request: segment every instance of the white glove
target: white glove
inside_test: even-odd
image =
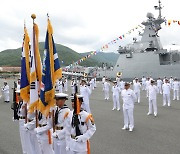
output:
[[[83,142],[83,136],[81,135],[77,137],[74,139],[78,142]]]
[[[53,139],[54,138],[58,138],[57,133],[55,132],[53,133],[52,134]]]
[[[67,145],[66,147],[66,151],[70,151],[70,149]]]
[[[41,135],[42,133],[40,130],[42,129],[38,127],[33,130],[37,133],[35,134]]]
[[[27,132],[29,129],[28,128],[28,124],[26,124],[28,123],[24,124],[25,131]]]

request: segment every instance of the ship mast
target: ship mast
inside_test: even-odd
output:
[[[163,17],[161,16],[161,12],[162,8],[163,8],[160,0],[159,0],[158,4],[159,2],[159,6],[154,6],[155,10],[159,10],[159,14],[158,18],[159,18]]]

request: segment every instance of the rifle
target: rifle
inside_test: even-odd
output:
[[[13,105],[12,103],[11,109],[14,110],[14,120],[19,120],[18,111],[18,106],[17,102],[18,104],[17,100],[17,96],[16,91],[17,85],[15,81],[14,80],[13,94]]]
[[[77,95],[77,90],[74,96],[74,109],[72,121],[72,125],[75,129],[76,133],[76,137],[77,136],[83,135],[82,134],[80,131],[79,126],[80,122],[78,117],[79,113],[78,104],[80,102],[77,102],[77,98],[78,100]]]

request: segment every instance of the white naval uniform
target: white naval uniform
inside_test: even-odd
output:
[[[169,81],[171,87],[173,90],[173,82],[174,82],[173,78],[170,78]]]
[[[123,107],[124,123],[124,128],[128,128],[133,129],[134,127],[134,118],[133,114],[134,108],[134,103],[136,99],[136,96],[133,90],[129,89],[128,90],[124,89],[121,93],[121,94],[123,101]]]
[[[140,92],[141,84],[139,82],[135,82],[133,85],[133,89],[137,99],[137,102],[140,103]]]
[[[142,90],[145,90],[146,88],[146,78],[142,78]]]
[[[165,83],[162,85],[163,95],[163,106],[167,105],[166,104],[166,99],[168,103],[168,107],[169,106],[171,105],[170,98],[170,93],[171,87],[169,83]]]
[[[94,86],[96,89],[97,85],[96,78],[94,78]]]
[[[157,82],[158,93],[162,94],[162,83],[163,83],[161,79],[158,79]]]
[[[27,152],[27,146],[26,133],[24,125],[25,123],[25,102],[21,101],[18,103],[18,109],[19,123],[19,129],[21,142],[23,154],[26,154]]]
[[[5,86],[3,86],[2,89],[2,93],[4,97],[4,101],[7,102],[11,101],[10,100],[9,93],[9,86],[7,85]]]
[[[146,80],[146,95],[147,99],[149,95],[148,93],[148,91],[149,93],[148,88],[150,84],[151,80]]]
[[[90,85],[91,92],[93,89],[94,91],[94,79],[92,78],[89,83]]]
[[[109,93],[110,83],[109,83],[105,81],[103,87],[104,94],[105,96],[105,100],[108,100],[109,98]]]
[[[55,126],[56,129],[54,133],[52,133],[56,135],[53,135],[53,141],[54,153],[57,154],[66,154],[66,127],[67,123],[66,121],[68,117],[68,115],[70,111],[70,109],[65,105],[64,107],[60,108],[57,107],[58,117],[57,124]]]
[[[59,82],[59,93],[62,93],[63,91],[63,81],[61,79]]]
[[[27,148],[27,154],[41,154],[40,149],[38,142],[37,135],[36,137],[36,132],[33,130],[36,128],[36,124],[35,113],[31,113],[33,114],[28,114],[28,122],[25,124],[24,125],[26,131],[28,143],[26,144],[28,145]]]
[[[178,81],[174,81],[172,85],[173,87],[173,100],[177,99],[178,101],[179,99],[179,94],[180,82]]]
[[[59,90],[59,80],[56,80],[55,86],[55,90],[58,94]]]
[[[40,149],[40,154],[54,154],[53,147],[52,149],[52,144],[49,143],[49,138],[48,133],[52,134],[51,133],[51,130],[46,128],[48,120],[42,115],[42,117],[39,121],[39,127],[35,128],[35,131],[37,136],[38,142]],[[52,138],[51,139],[52,141]]]
[[[157,101],[157,96],[158,90],[157,86],[153,85],[150,85],[148,88],[149,93],[148,91],[149,95],[149,110],[148,114],[152,114],[152,108],[154,110],[154,114],[156,117],[157,113],[157,103],[156,99]]]
[[[119,84],[120,89],[121,91],[124,90],[125,82],[121,80]]]
[[[102,84],[104,84],[105,80],[106,80],[104,76],[102,79]]]
[[[64,84],[64,91],[67,92],[68,90],[68,81],[69,80],[65,79]]]
[[[71,81],[71,90],[72,94],[75,94],[75,81]]]
[[[112,86],[113,100],[113,110],[117,108],[117,110],[120,110],[120,100],[119,99],[120,89],[118,85],[115,86],[115,85]]]
[[[86,85],[82,86],[81,84],[80,89],[80,95],[84,96],[83,97],[83,102],[81,107],[86,111],[89,113],[91,113],[89,102],[89,97],[91,93],[91,92],[90,88]]]
[[[72,125],[72,120],[73,114],[71,114],[71,117],[69,122],[68,123],[68,130],[66,134],[68,137],[66,138],[69,138],[68,147],[69,151],[70,149],[70,154],[87,154],[88,148],[87,148],[89,140],[92,137],[96,130],[96,125],[95,127],[94,121],[91,114],[87,113],[87,112],[83,110],[79,113],[78,118],[80,123],[79,125],[79,129],[82,135],[78,136],[76,136],[75,126],[74,128]]]

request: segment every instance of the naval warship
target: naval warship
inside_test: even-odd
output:
[[[141,40],[139,41],[138,42],[136,38],[133,38],[134,42],[123,47],[120,46],[118,50],[117,50],[120,55],[115,65],[113,70],[108,70],[99,72],[98,76],[104,76],[104,75],[110,78],[114,78],[117,76],[115,75],[120,75],[125,79],[131,79],[135,77],[141,78],[143,76],[153,76],[151,77],[156,78],[160,77],[163,78],[164,76],[169,77],[171,76],[176,77],[180,79],[180,51],[176,50],[170,50],[164,49],[161,43],[160,38],[158,34],[159,30],[161,30],[161,24],[163,24],[167,20],[161,15],[162,5],[160,0],[158,6],[154,6],[155,9],[159,11],[159,15],[156,19],[152,13],[147,13],[147,20],[142,22],[141,24],[145,26],[143,33],[140,33]]]

